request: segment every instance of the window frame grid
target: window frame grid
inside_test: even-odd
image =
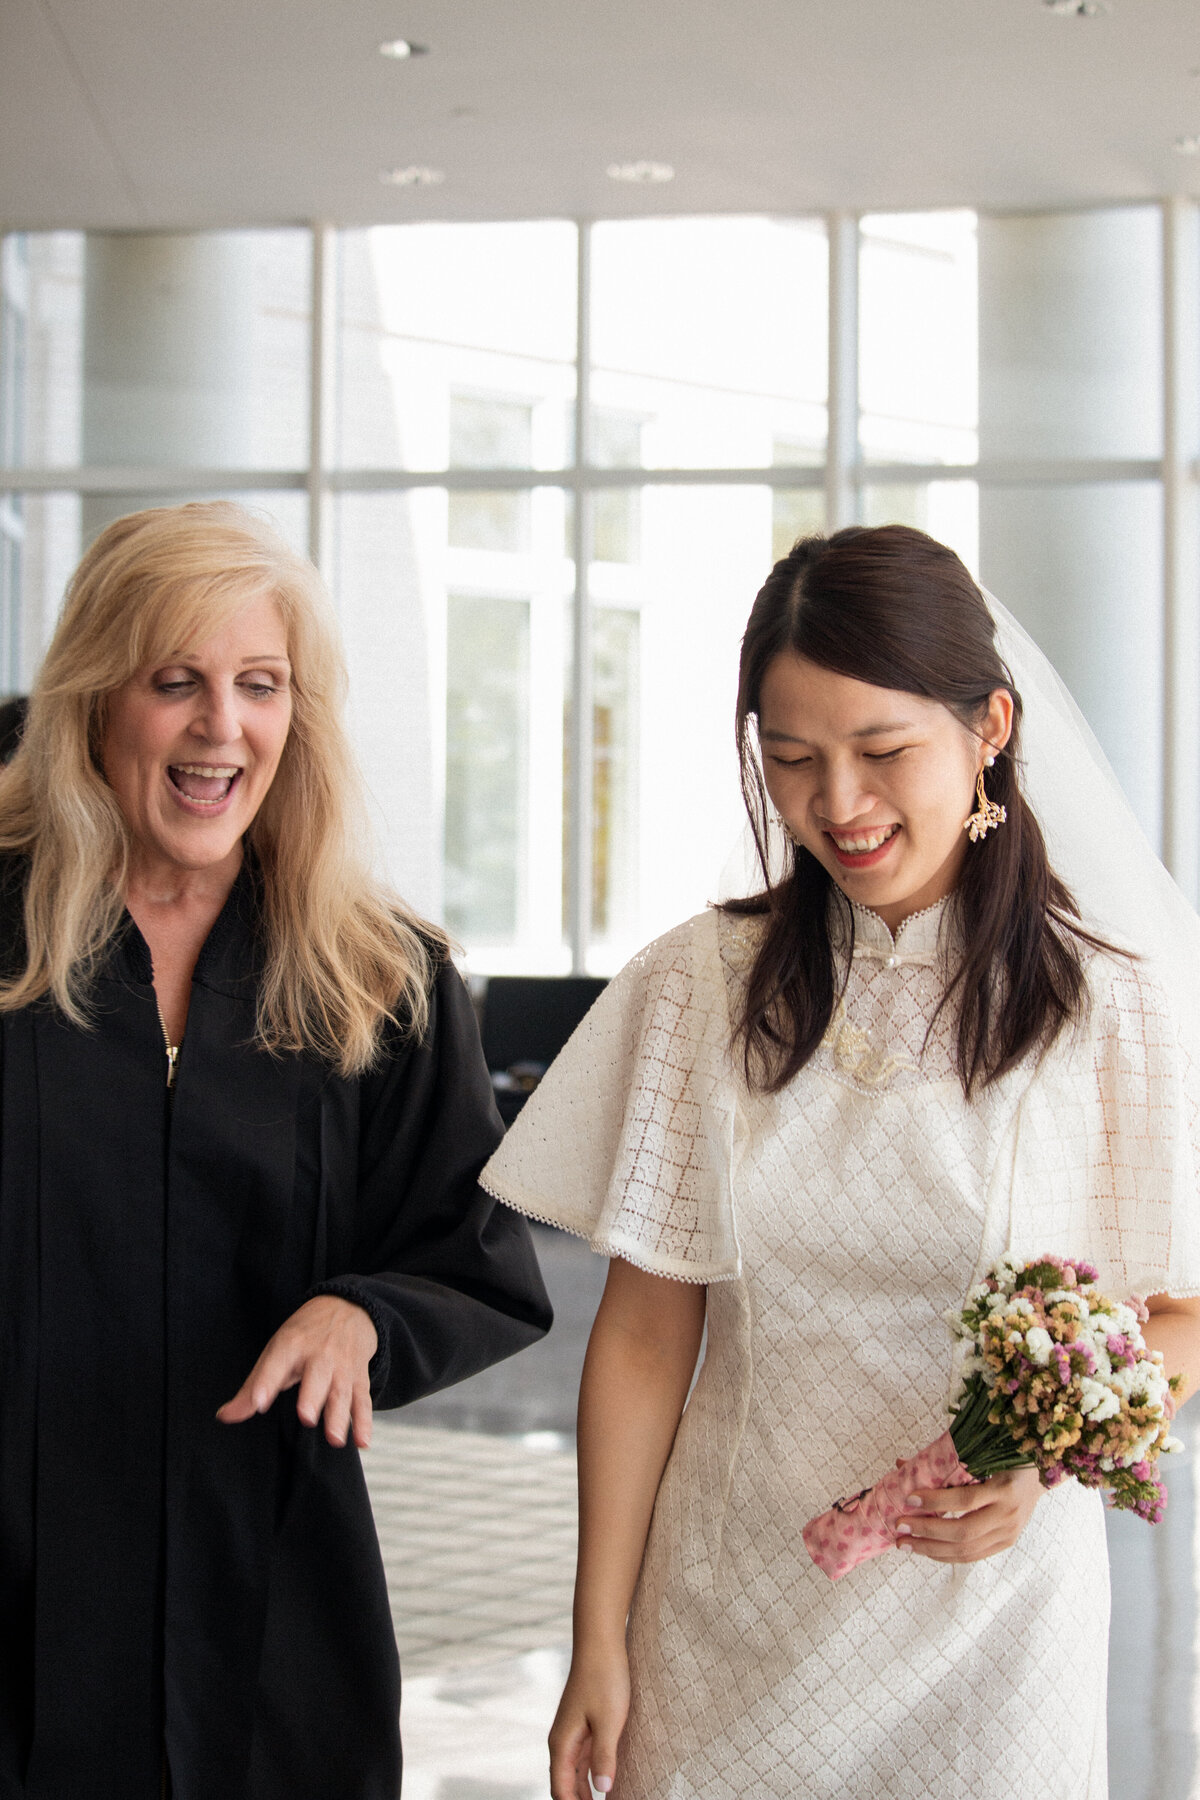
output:
[[[210,491],[295,491],[308,495],[308,553],[327,576],[332,502],[338,494],[401,492],[434,487],[454,491],[558,488],[573,495],[574,580],[565,934],[574,973],[586,972],[592,922],[591,595],[589,589],[594,494],[603,490],[674,486],[752,486],[824,491],[827,531],[859,521],[865,488],[965,481],[982,488],[1157,481],[1163,488],[1164,759],[1163,772],[1164,860],[1193,903],[1200,897],[1200,720],[1194,676],[1200,669],[1200,456],[1194,455],[1196,394],[1200,392],[1200,269],[1196,252],[1200,207],[1188,199],[1159,200],[1163,231],[1163,315],[1161,320],[1164,438],[1161,457],[1127,459],[1042,459],[919,464],[865,460],[860,451],[858,390],[860,213],[832,212],[822,215],[829,243],[827,446],[825,464],[721,468],[607,468],[590,463],[591,220],[577,220],[576,380],[574,461],[560,469],[333,469],[337,229],[325,223],[311,224],[311,277],[309,453],[306,466],[288,469],[122,467],[0,468],[0,493],[108,495]]]

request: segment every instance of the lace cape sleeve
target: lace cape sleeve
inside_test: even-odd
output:
[[[1065,1056],[1056,1056],[1031,1086],[1030,1131],[1024,1135],[1018,1178],[1033,1203],[1029,1217],[1039,1241],[1029,1246],[1036,1254],[1044,1248],[1087,1257],[1098,1263],[1103,1284],[1120,1293],[1200,1295],[1200,1072],[1189,1052],[1168,991],[1147,965],[1098,954],[1090,965],[1091,1007]]]
[[[730,1169],[736,1104],[728,1044],[728,1009],[717,945],[716,915],[710,913],[687,922],[640,952],[610,983],[547,1073],[483,1173],[482,1183],[495,1197],[524,1214],[585,1236],[596,1251],[676,1279],[704,1282],[735,1278],[741,1270],[733,1219]]]

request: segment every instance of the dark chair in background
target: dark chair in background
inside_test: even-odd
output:
[[[603,978],[580,976],[548,977],[493,977],[489,978],[482,1004],[482,1041],[501,1116],[507,1127],[513,1120],[547,1068],[606,985]]]

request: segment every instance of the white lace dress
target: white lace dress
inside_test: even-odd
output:
[[[940,907],[908,920],[894,941],[875,914],[855,909],[856,947],[845,996],[820,1051],[780,1095],[752,1095],[731,1058],[729,997],[750,957],[756,925],[709,912],[679,927],[641,953],[606,990],[485,1172],[485,1185],[509,1205],[588,1236],[596,1249],[667,1276],[708,1283],[707,1353],[660,1488],[629,1630],[634,1702],[617,1772],[619,1800],[732,1800],[736,1795],[811,1800],[1011,1800],[1015,1792],[1099,1800],[1106,1794],[1104,1714],[1108,1581],[1100,1498],[1070,1482],[1043,1497],[1017,1546],[978,1565],[954,1567],[891,1551],[833,1585],[809,1562],[799,1534],[808,1517],[871,1481],[945,1430],[952,1344],[942,1316],[1003,1250],[1090,1255],[1120,1291],[1200,1292],[1195,1096],[1162,995],[1142,968],[1103,955],[1092,960],[1090,1018],[1041,1062],[1021,1068],[967,1104],[953,1066],[953,1022],[947,1011],[929,1032],[944,985]]]

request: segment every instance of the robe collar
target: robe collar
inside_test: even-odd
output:
[[[238,874],[224,904],[200,950],[193,974],[193,980],[222,992],[239,992],[258,979],[264,962],[261,924],[263,879],[258,859],[247,845]],[[108,971],[142,985],[151,985],[153,977],[151,954],[148,945],[129,912],[124,913]]]

